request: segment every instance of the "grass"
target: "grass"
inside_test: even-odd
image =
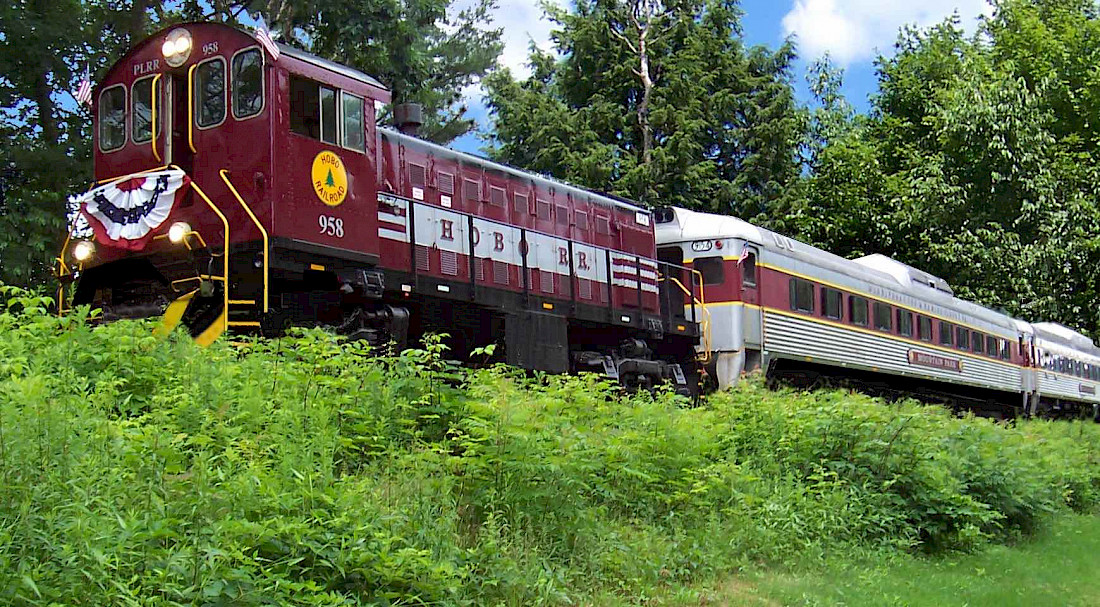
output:
[[[857,559],[844,556],[832,557],[827,564],[813,563],[784,568],[754,567],[740,575],[693,586],[667,588],[650,600],[649,604],[682,607],[707,605],[736,606],[759,606],[766,605],[871,607],[876,606],[935,607],[953,605],[976,607],[1046,606],[1085,607],[1100,605],[1100,578],[1096,570],[1100,553],[1100,517],[1087,515],[1066,515],[1055,518],[1051,525],[1033,536],[1009,545],[994,545],[973,553],[924,556],[900,553],[884,553]],[[607,606],[623,604],[622,600],[610,596],[600,603]]]

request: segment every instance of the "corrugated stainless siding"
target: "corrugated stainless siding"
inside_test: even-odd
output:
[[[1096,382],[1047,371],[1038,370],[1040,394],[1044,397],[1053,397],[1092,402],[1100,402],[1100,397],[1096,394],[1085,394],[1080,392],[1080,385],[1091,386],[1096,392],[1100,394],[1100,385]]]
[[[880,336],[815,321],[765,310],[764,315],[764,331],[765,349],[774,354],[781,354],[796,358],[812,357],[814,362],[855,365],[875,369],[882,372],[971,385],[1013,392],[1021,392],[1021,371],[1018,366],[968,355],[962,352],[947,352],[891,338],[885,335]],[[962,372],[909,364],[908,354],[910,350],[962,360]]]

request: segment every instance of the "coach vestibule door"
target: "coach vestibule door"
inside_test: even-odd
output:
[[[737,265],[740,273],[741,295],[741,301],[752,306],[758,306],[760,301],[759,296],[758,279],[757,258],[758,253],[756,248],[749,245],[744,245]]]
[[[192,172],[193,158],[188,138],[190,129],[195,127],[190,122],[189,104],[190,100],[189,89],[187,76],[182,74],[166,74],[165,78],[170,79],[170,86],[165,87],[166,99],[166,110],[163,114],[166,119],[166,131],[164,160],[166,164],[178,166],[189,174]]]

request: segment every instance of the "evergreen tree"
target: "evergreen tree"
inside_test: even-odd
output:
[[[750,216],[757,215],[781,198],[800,173],[796,154],[804,119],[795,105],[789,79],[794,52],[790,43],[773,52],[760,47],[746,48],[741,41],[738,6],[733,0],[581,0],[572,11],[548,6],[548,14],[558,25],[553,37],[559,59],[533,48],[530,57],[532,76],[517,82],[506,69],[487,79],[488,103],[495,122],[488,151],[499,160],[655,205],[671,204]]]

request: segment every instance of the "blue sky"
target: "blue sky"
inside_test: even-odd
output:
[[[749,45],[761,44],[774,49],[790,36],[795,40],[799,57],[794,69],[799,100],[806,101],[809,96],[805,83],[806,65],[827,53],[845,71],[844,94],[858,111],[867,111],[869,97],[878,89],[873,62],[879,54],[890,55],[899,28],[907,24],[929,26],[957,12],[967,29],[973,31],[978,16],[991,10],[984,0],[742,0],[744,37]],[[500,6],[495,14],[497,24],[504,29],[505,49],[500,61],[517,75],[525,75],[524,63],[529,42],[533,41],[542,48],[549,49],[550,24],[542,17],[537,0],[498,0]],[[476,119],[483,130],[489,125],[480,90],[475,87],[467,92],[470,116]],[[473,135],[455,141],[454,148],[476,153],[482,144]]]

